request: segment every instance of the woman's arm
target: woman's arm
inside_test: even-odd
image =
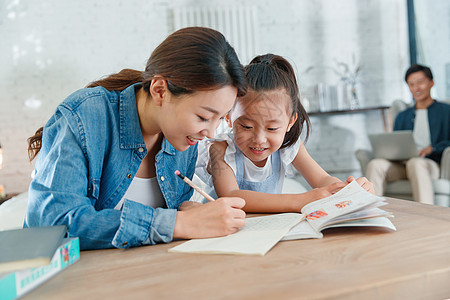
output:
[[[97,211],[94,207],[99,190],[96,182],[89,180],[87,160],[83,152],[78,133],[72,130],[67,119],[63,115],[60,109],[45,127],[42,139],[42,147],[36,162],[36,175],[29,187],[29,204],[27,210],[25,222],[25,227],[40,226],[67,225],[69,237],[79,237],[82,249],[88,249],[109,248],[113,247],[112,241],[121,223],[121,210],[107,209]]]
[[[247,212],[265,212],[269,213],[282,212],[299,212],[304,205],[308,203],[328,196],[341,188],[346,184],[339,181],[325,187],[318,188],[305,193],[297,194],[271,194],[254,191],[244,190],[240,190],[236,180],[235,175],[232,169],[224,160],[224,156],[227,146],[226,142],[215,142],[210,149],[210,164],[208,170],[212,176],[215,189],[218,196],[223,197],[239,197],[245,199],[245,205],[242,209]]]

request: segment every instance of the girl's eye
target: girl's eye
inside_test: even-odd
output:
[[[248,126],[241,124],[241,126],[245,129],[250,129],[253,127],[249,126]]]

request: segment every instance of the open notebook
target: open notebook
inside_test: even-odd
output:
[[[248,218],[246,220],[246,225],[236,233],[223,237],[199,239],[193,239],[170,249],[169,252],[192,253],[219,254],[263,255],[267,253],[291,228],[302,220],[303,216],[296,213],[287,213],[283,214],[277,214],[268,216]]]
[[[392,215],[378,207],[385,205],[384,198],[373,195],[364,190],[357,182],[353,181],[335,194],[329,197],[312,202],[304,206],[300,213],[290,213],[278,214],[260,217],[247,218],[245,227],[236,233],[224,237],[200,239],[194,239],[169,249],[169,252],[182,253],[229,254],[264,255],[280,240],[286,240],[310,238],[319,238],[323,237],[321,230],[332,227],[353,226],[374,226],[387,228],[395,231],[395,227],[387,217]]]

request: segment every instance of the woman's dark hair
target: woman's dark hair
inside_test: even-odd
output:
[[[244,68],[248,87],[248,89],[257,92],[264,92],[279,89],[285,89],[291,100],[290,106],[291,110],[291,118],[297,114],[297,120],[291,128],[286,134],[283,142],[281,148],[289,147],[297,142],[303,129],[303,126],[306,122],[307,131],[306,133],[305,144],[308,139],[311,125],[309,118],[305,110],[300,101],[300,94],[297,82],[293,68],[287,60],[280,56],[272,54],[266,54],[256,57]]]
[[[413,73],[419,72],[423,72],[428,79],[433,80],[433,76],[430,68],[422,65],[416,64],[414,64],[409,67],[405,74],[405,82],[407,82],[408,77]]]
[[[234,50],[221,33],[213,29],[201,27],[189,27],[178,30],[167,37],[152,53],[143,72],[130,69],[125,69],[116,74],[109,75],[105,78],[90,83],[87,87],[101,86],[109,90],[121,91],[133,84],[141,82],[144,90],[148,92],[153,78],[157,75],[162,77],[166,80],[169,91],[175,96],[192,93],[196,91],[217,89],[229,85],[236,87],[238,91],[238,97],[246,94],[246,85],[243,68]],[[40,151],[43,128],[39,128],[35,135],[28,139],[29,146],[28,150],[30,162]]]

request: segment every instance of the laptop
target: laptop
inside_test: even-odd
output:
[[[372,146],[373,151],[375,158],[385,158],[383,159],[398,161],[403,160],[407,160],[413,157],[418,157],[419,151],[418,153],[417,147],[414,140],[412,131],[405,130],[403,131],[398,131],[388,132],[376,134],[370,134],[369,139]]]

